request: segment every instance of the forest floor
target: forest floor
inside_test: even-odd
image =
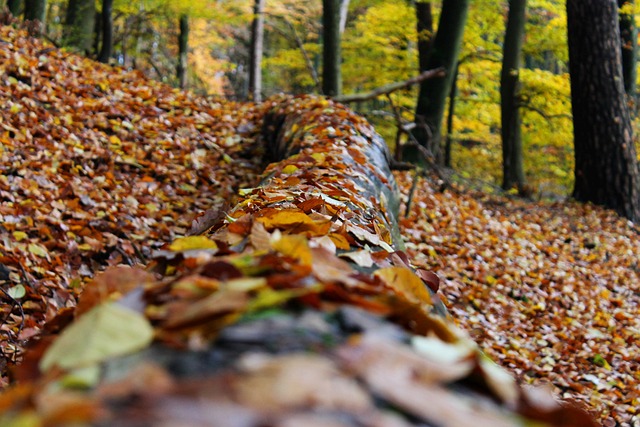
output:
[[[537,203],[467,191],[436,191],[429,181],[422,179],[416,188],[409,215],[401,223],[412,261],[436,272],[444,282],[440,288],[454,318],[491,357],[526,383],[551,385],[561,398],[584,402],[605,425],[638,425],[640,415],[640,228],[610,212],[596,207],[574,203]],[[409,173],[397,174],[404,195],[408,195],[413,177]]]
[[[188,232],[195,215],[232,197],[237,189],[254,185],[256,178],[255,149],[252,145],[263,111],[260,107],[205,99],[149,81],[136,72],[113,73],[112,69],[50,48],[9,28],[0,28],[0,218],[0,260],[2,381],[7,384],[6,367],[19,359],[21,348],[59,308],[72,306],[85,281],[109,265],[143,263],[152,250]],[[583,401],[607,425],[634,425],[640,405],[640,235],[637,227],[600,208],[568,203],[534,203],[459,190],[435,191],[428,180],[421,179],[416,189],[409,215],[401,224],[413,262],[436,272],[443,279],[440,289],[454,318],[492,358],[527,383],[550,383],[562,398]],[[410,172],[396,174],[406,199],[413,178]]]

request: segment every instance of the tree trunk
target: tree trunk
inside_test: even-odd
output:
[[[102,44],[98,60],[104,63],[108,63],[112,55],[113,43],[113,22],[112,18],[113,0],[103,0],[102,3],[101,22],[102,28]]]
[[[448,71],[444,78],[428,80],[421,84],[415,114],[416,126],[412,133],[418,143],[424,147],[438,160],[440,156],[441,131],[447,95],[450,88],[462,41],[470,0],[444,0],[436,34],[427,59],[420,63],[428,69],[443,67]],[[421,162],[416,152],[409,152],[405,159],[410,161]]]
[[[323,0],[323,74],[322,89],[325,96],[336,96],[340,95],[342,91],[341,70],[340,13],[340,0]]]
[[[431,1],[418,1],[415,5],[416,16],[417,20],[417,30],[418,38],[417,42],[419,61],[419,71],[422,72],[428,70],[427,58],[428,59],[433,40],[433,19]]]
[[[64,44],[71,47],[75,50],[87,54],[91,49],[95,25],[95,0],[69,0],[67,7],[64,35]]]
[[[568,32],[572,105],[574,125],[575,163],[575,186],[573,195],[577,201],[592,202],[615,210],[620,214],[634,221],[640,220],[640,206],[639,173],[628,109],[625,100],[621,61],[621,49],[616,0],[567,0]]]
[[[42,25],[41,31],[44,32],[45,23],[46,23],[47,4],[47,0],[25,0],[24,19],[32,21],[40,21]]]
[[[445,143],[444,164],[447,167],[451,168],[452,166],[451,154],[453,139],[452,141],[453,129],[453,121],[455,113],[455,104],[457,93],[457,82],[459,67],[460,66],[456,65],[449,94],[449,105],[447,119],[447,130]]]
[[[633,13],[621,13],[619,17],[619,21],[621,40],[622,66],[624,79],[624,84],[627,95],[635,99],[636,93],[637,66],[638,56],[638,31],[635,22],[635,18]],[[618,0],[619,7],[626,5],[633,7],[636,0]]]
[[[251,29],[251,48],[249,72],[249,97],[256,102],[260,102],[262,94],[262,61],[263,53],[264,31],[264,0],[255,0],[254,7],[254,14]]]
[[[11,13],[14,17],[19,17],[22,12],[22,0],[7,0],[7,7]]]
[[[500,85],[501,104],[503,171],[503,189],[508,190],[515,187],[522,193],[525,183],[521,128],[521,116],[519,110],[520,84],[519,77],[519,69],[521,65],[521,55],[524,36],[526,17],[526,0],[509,0],[509,9],[503,49],[503,59]]]
[[[350,1],[351,0],[341,0],[340,5],[340,32],[341,36],[343,34],[346,27],[347,20],[348,16],[348,12]]]
[[[179,50],[178,55],[177,74],[178,84],[180,88],[185,89],[187,82],[188,50],[189,26],[188,14],[181,14],[179,21],[179,25],[180,31],[178,39],[178,46]]]

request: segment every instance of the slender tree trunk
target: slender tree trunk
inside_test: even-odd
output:
[[[112,16],[113,0],[103,0],[102,3],[101,22],[102,30],[102,44],[100,53],[98,57],[99,62],[108,63],[112,55],[113,45],[113,21]]]
[[[186,87],[187,82],[188,50],[189,26],[188,14],[183,14],[180,16],[179,23],[180,31],[178,41],[179,53],[178,53],[177,76],[179,87],[183,89]]]
[[[95,0],[68,0],[64,33],[64,44],[80,52],[86,53],[90,52],[91,48],[95,25]]]
[[[526,16],[526,0],[509,0],[509,9],[504,42],[500,92],[501,96],[501,104],[503,171],[503,180],[502,187],[506,190],[516,187],[522,194],[525,184],[521,127],[521,117],[519,109],[520,86],[519,75],[519,69],[521,65],[522,47],[524,39]]]
[[[22,0],[7,0],[7,7],[11,13],[14,17],[19,17],[22,12]]]
[[[449,94],[449,106],[447,118],[447,129],[445,145],[444,162],[445,167],[452,167],[451,153],[452,149],[453,121],[455,113],[455,104],[457,93],[457,82],[459,67],[460,66],[456,65],[453,79],[452,80],[451,88]]]
[[[619,22],[621,38],[622,68],[623,68],[624,84],[627,95],[635,99],[637,72],[638,50],[638,32],[633,13],[620,13]],[[634,6],[636,0],[618,0],[619,8],[625,5]]]
[[[417,29],[418,39],[417,41],[419,61],[419,71],[422,72],[428,70],[428,66],[427,62],[430,53],[433,40],[433,18],[431,1],[419,1],[415,3],[415,7],[417,22]]]
[[[255,0],[254,7],[254,13],[251,30],[251,50],[249,72],[249,87],[248,91],[249,95],[254,102],[261,102],[262,80],[262,65],[264,34],[264,6],[265,0]]]
[[[417,43],[419,66],[419,73],[428,70],[428,62],[433,42],[434,35],[433,30],[433,22],[432,5],[430,0],[414,2],[416,17]],[[412,161],[416,162],[421,159],[420,150],[416,147],[411,145],[407,145],[401,148],[401,158],[407,161]],[[420,131],[417,130],[412,133],[416,139]]]
[[[429,150],[436,160],[441,160],[440,148],[442,123],[446,103],[446,99],[450,89],[462,41],[470,0],[444,0],[442,6],[437,32],[434,38],[426,60],[421,61],[421,65],[428,69],[443,67],[447,70],[445,77],[427,80],[421,83],[415,114],[416,126],[412,132],[417,142]],[[420,158],[415,156],[415,152],[408,152],[405,160],[420,162]]]
[[[621,61],[621,47],[616,0],[567,0],[568,33],[575,154],[575,186],[573,195],[576,200],[596,203],[615,210],[620,214],[634,221],[640,221],[640,177],[628,109],[625,99]]]
[[[340,95],[342,90],[341,71],[340,12],[340,0],[323,0],[323,76],[322,87],[324,95],[331,96],[336,96]]]
[[[350,0],[341,0],[340,7],[340,32],[341,36],[343,34],[346,27],[346,24],[348,16],[348,10],[350,2]]]
[[[24,19],[30,21],[39,21],[42,23],[41,32],[44,33],[45,29],[47,9],[47,0],[25,0]]]

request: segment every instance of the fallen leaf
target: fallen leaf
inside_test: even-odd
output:
[[[195,235],[176,239],[169,245],[169,249],[176,252],[192,250],[205,249],[211,249],[215,250],[218,249],[217,244],[212,240],[205,236]]]
[[[420,278],[412,271],[407,268],[401,267],[388,267],[379,269],[374,272],[374,276],[378,277],[391,289],[397,294],[403,297],[408,301],[414,304],[432,304],[431,296]]]
[[[55,367],[66,370],[84,367],[143,349],[151,343],[154,333],[149,321],[139,313],[121,307],[116,303],[104,303],[95,307],[66,328],[47,350],[40,361],[39,366],[42,372],[46,372]]]

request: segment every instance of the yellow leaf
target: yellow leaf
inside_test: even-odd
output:
[[[298,169],[299,168],[294,165],[290,165],[292,164],[285,166],[282,171],[285,174],[291,174],[297,171]]]
[[[307,294],[314,291],[317,292],[321,289],[319,288],[289,289],[285,290],[275,290],[269,288],[261,290],[255,298],[249,303],[248,311],[255,311],[269,308],[279,306],[294,298]]]
[[[179,238],[175,240],[170,244],[169,249],[176,252],[181,251],[193,250],[202,249],[217,249],[216,243],[205,236],[189,236],[187,237]]]
[[[278,239],[271,242],[272,248],[284,255],[290,256],[295,259],[299,260],[301,264],[309,266],[312,264],[312,255],[306,238],[302,235],[283,235]]]
[[[400,267],[388,267],[377,270],[374,275],[380,278],[385,284],[396,292],[401,297],[414,304],[431,303],[431,297],[425,285],[421,279],[408,268]]]
[[[267,285],[267,280],[263,277],[245,277],[243,278],[234,279],[227,281],[224,285],[224,289],[228,291],[249,292],[263,287]]]
[[[148,320],[141,314],[114,303],[105,303],[95,307],[66,328],[54,343],[49,347],[40,361],[39,366],[42,372],[46,372],[55,367],[67,370],[85,367],[104,361],[110,358],[127,354],[143,349],[151,343],[154,334],[153,329]]]
[[[314,220],[302,211],[298,209],[284,209],[266,208],[260,214],[256,221],[263,223],[265,227],[268,231],[278,228],[291,234],[305,233],[308,237],[326,235],[331,227],[331,221],[322,219],[320,220]]]
[[[320,164],[324,163],[326,157],[324,153],[312,153],[311,156],[316,162],[316,163]]]
[[[28,247],[29,252],[35,255],[45,258],[47,257],[48,253],[47,249],[40,245],[36,244],[29,244]]]
[[[15,231],[13,232],[13,236],[17,241],[21,241],[28,237],[27,233],[20,231]]]

